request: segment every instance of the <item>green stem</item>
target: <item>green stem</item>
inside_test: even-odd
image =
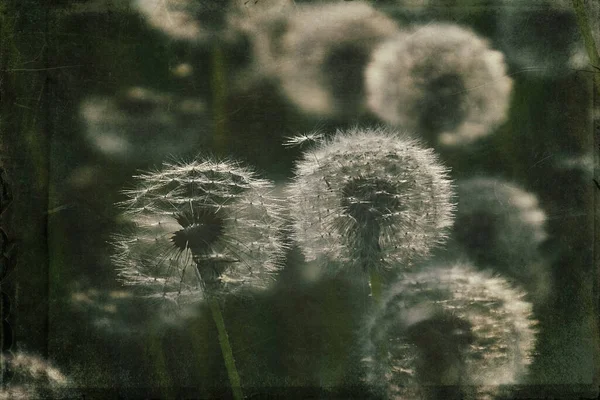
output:
[[[167,399],[174,399],[175,397],[174,393],[172,393],[172,384],[169,375],[161,338],[153,333],[149,339],[148,348],[148,354],[156,371],[156,373],[162,393],[161,396]]]
[[[212,71],[211,82],[214,129],[213,143],[215,152],[220,155],[225,155],[226,148],[228,144],[226,120],[227,122],[226,103],[227,90],[226,85],[226,73],[225,69],[226,65],[225,55],[219,44],[215,42],[212,53]]]
[[[232,351],[221,310],[217,299],[211,296],[209,296],[208,301],[218,332],[218,336],[219,342],[225,363],[233,393],[234,400],[242,400],[243,396],[241,388],[241,382],[235,364]]]
[[[371,296],[376,307],[380,305],[381,300],[382,286],[382,282],[381,275],[375,268],[371,268],[369,275],[369,284],[371,292]]]

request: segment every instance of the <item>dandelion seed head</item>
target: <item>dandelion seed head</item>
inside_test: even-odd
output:
[[[370,61],[365,70],[365,77],[368,105],[371,111],[387,122],[435,139],[437,143],[449,146],[467,144],[489,133],[506,119],[512,85],[512,81],[507,75],[502,53],[490,48],[487,41],[466,28],[449,24],[432,24],[418,27],[400,34],[380,45],[373,53]]]
[[[453,206],[452,202],[453,190],[445,168],[441,165],[432,150],[422,148],[418,142],[387,128],[365,129],[355,128],[345,132],[339,131],[334,137],[318,144],[314,149],[308,150],[297,164],[294,181],[289,185],[288,194],[294,230],[294,238],[304,253],[307,260],[328,259],[343,262],[372,260],[374,266],[397,261],[409,265],[412,260],[427,255],[432,247],[443,242],[452,223]]]
[[[0,389],[0,399],[20,399],[43,398],[62,398],[63,393],[68,387],[70,380],[58,369],[50,363],[40,357],[19,351],[13,354],[7,355],[3,355],[2,360],[3,361],[2,370],[7,372],[10,379],[7,384]]]
[[[462,398],[477,399],[492,399],[497,393],[498,385],[516,384],[525,376],[534,352],[536,340],[536,322],[533,317],[531,305],[522,299],[524,294],[513,288],[503,279],[485,272],[477,271],[470,265],[461,263],[450,266],[433,266],[417,272],[407,274],[390,289],[379,311],[369,319],[365,349],[369,383],[382,387],[389,398],[432,398],[435,391],[441,387],[449,385],[459,390]]]
[[[279,235],[283,221],[281,203],[270,194],[273,186],[270,182],[256,177],[253,171],[233,162],[206,159],[189,162],[164,164],[162,169],[137,176],[137,187],[125,192],[127,199],[121,203],[126,218],[131,225],[129,232],[117,235],[114,241],[116,251],[113,258],[125,283],[136,286],[142,294],[151,298],[164,299],[183,304],[200,300],[207,284],[217,294],[237,291],[241,287],[263,288],[269,285],[281,265],[281,257],[285,249]]]
[[[274,35],[256,43],[256,53],[268,55],[260,58],[261,66],[276,76],[280,83],[283,91],[288,98],[306,112],[326,116],[352,115],[364,108],[364,81],[362,73],[372,50],[377,44],[398,32],[398,28],[395,22],[366,3],[359,1],[335,3],[302,5],[298,7],[284,19],[273,21]]]
[[[222,27],[224,16],[229,4],[229,0],[196,1],[192,0],[134,0],[131,6],[143,16],[149,25],[173,39],[185,41],[197,44],[204,44],[215,38]]]
[[[201,99],[191,98],[180,98],[139,87],[133,87],[115,96],[95,96],[85,99],[80,106],[80,115],[85,125],[85,137],[95,150],[107,157],[121,162],[142,159],[149,161],[163,159],[167,155],[181,154],[204,142],[206,137],[202,135],[203,127],[208,126],[205,103]]]
[[[577,22],[572,2],[567,0],[541,0],[534,3],[517,0],[504,0],[499,3],[496,35],[498,44],[506,55],[509,62],[517,67],[517,72],[547,78],[561,77],[575,69],[589,69],[589,62]],[[588,17],[591,33],[597,45],[600,38],[600,3],[593,1],[581,3]]]
[[[547,238],[546,225],[547,216],[541,208],[535,195],[512,183],[492,178],[473,178],[457,183],[458,204],[452,237],[464,253],[477,264],[485,268],[491,268],[514,279],[531,291],[536,292],[549,285],[549,270],[541,261],[539,246]]]

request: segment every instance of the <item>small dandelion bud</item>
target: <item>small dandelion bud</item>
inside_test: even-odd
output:
[[[125,207],[125,216],[132,225],[129,233],[117,235],[114,240],[116,252],[113,258],[125,282],[139,287],[144,295],[172,300],[180,304],[201,300],[203,290],[215,295],[236,290],[243,286],[262,289],[272,281],[279,268],[284,247],[279,237],[279,230],[282,223],[281,206],[270,194],[273,185],[268,181],[257,178],[252,171],[232,162],[205,159],[164,165],[161,170],[137,176],[137,187],[126,192],[128,199],[121,204]]]
[[[545,224],[547,215],[539,206],[536,196],[511,183],[497,179],[485,178],[475,178],[457,183],[458,204],[452,237],[463,253],[477,264],[485,268],[491,268],[515,280],[532,292],[543,293],[548,289],[550,273],[540,259],[539,245],[547,238]]]
[[[141,160],[150,161],[164,159],[165,155],[182,154],[197,146],[207,140],[208,136],[203,133],[203,127],[208,127],[205,104],[201,99],[189,98],[180,98],[139,87],[133,87],[113,97],[96,96],[85,99],[80,105],[80,114],[85,125],[85,136],[94,149],[106,157],[119,161]]]
[[[300,6],[284,21],[275,25],[275,40],[264,41],[270,44],[273,50],[268,53],[275,65],[264,67],[275,73],[281,84],[283,91],[291,101],[307,112],[325,116],[354,115],[362,110],[364,105],[364,86],[363,71],[368,61],[371,51],[382,41],[399,32],[395,22],[366,3],[358,1],[324,4],[316,4]],[[262,55],[264,50],[258,49]]]
[[[504,121],[507,113],[512,85],[512,81],[507,75],[502,53],[491,49],[485,40],[466,28],[448,24],[434,24],[414,28],[382,44],[373,54],[365,72],[368,105],[372,112],[387,122],[421,134],[443,145],[454,145],[467,144],[489,133],[498,125]]]
[[[59,370],[48,362],[39,357],[22,352],[18,352],[14,354],[3,354],[2,359],[2,374],[4,379],[2,387],[0,389],[0,399],[23,400],[27,399],[66,398],[67,392],[70,382],[68,378]]]
[[[465,399],[492,399],[501,389],[497,386],[516,384],[524,377],[530,364],[536,341],[535,321],[532,315],[532,305],[522,300],[523,294],[513,288],[502,278],[474,270],[470,265],[457,264],[453,266],[439,266],[407,274],[389,290],[380,310],[368,322],[365,350],[368,382],[386,393],[389,398],[416,399],[460,398]]]
[[[294,238],[309,261],[319,259],[361,264],[364,269],[399,262],[408,266],[415,258],[428,255],[431,248],[445,240],[447,227],[451,226],[453,209],[451,183],[444,168],[431,149],[422,148],[417,141],[385,128],[363,129],[356,128],[345,132],[338,131],[334,137],[321,143],[314,149],[308,150],[297,164],[295,178],[288,188],[290,208],[294,223]]]

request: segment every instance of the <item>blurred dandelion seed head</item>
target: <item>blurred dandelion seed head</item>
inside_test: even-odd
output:
[[[206,44],[218,36],[222,27],[224,17],[229,5],[230,0],[133,0],[132,7],[139,12],[150,26],[173,39],[185,41],[195,44]]]
[[[539,206],[537,197],[516,185],[499,179],[485,178],[474,178],[457,183],[458,201],[454,231],[452,237],[470,259],[474,260],[476,264],[486,268],[490,267],[518,281],[533,292],[543,288],[537,287],[548,285],[549,273],[543,265],[539,263],[540,257],[539,245],[547,238],[546,227],[546,214]]]
[[[85,125],[86,139],[97,151],[109,158],[129,162],[133,159],[162,160],[166,155],[181,154],[206,140],[202,130],[208,125],[205,102],[200,99],[194,98],[181,98],[140,87],[133,87],[113,97],[105,96],[95,96],[85,99],[80,106],[80,114]]]
[[[275,75],[281,84],[282,89],[288,98],[306,112],[327,116],[352,115],[361,111],[364,105],[364,87],[363,70],[374,47],[382,41],[398,33],[398,28],[395,22],[366,3],[358,1],[324,4],[313,4],[299,6],[284,19],[273,20],[273,35],[263,37],[255,43],[255,52],[260,55],[257,59],[266,70]]]
[[[492,399],[501,385],[516,384],[523,378],[532,359],[536,341],[536,322],[532,316],[532,305],[522,300],[523,293],[511,287],[504,279],[476,270],[469,264],[458,264],[451,266],[434,266],[418,272],[406,274],[401,281],[393,285],[382,303],[382,307],[368,322],[368,338],[365,349],[366,360],[369,370],[367,381],[384,388],[390,398],[428,398],[437,387],[448,385],[458,386],[464,399]]]
[[[466,144],[488,134],[506,118],[513,81],[507,76],[502,53],[490,48],[487,41],[466,28],[448,24],[432,24],[418,27],[402,33],[382,44],[374,51],[365,73],[368,107],[378,116],[388,123],[435,138],[434,142],[448,146]]]
[[[129,284],[139,286],[143,294],[152,297],[169,299],[179,303],[194,302],[202,299],[202,291],[208,289],[216,294],[235,291],[243,286],[263,288],[269,285],[280,266],[285,246],[279,236],[283,221],[281,203],[270,194],[273,186],[269,181],[257,178],[254,172],[231,161],[215,161],[206,159],[164,165],[161,170],[137,176],[138,186],[125,192],[128,199],[122,203],[125,217],[131,224],[130,232],[116,236],[114,241],[116,252],[113,258],[124,281]],[[211,285],[210,289],[201,285]]]
[[[441,165],[431,149],[422,148],[417,141],[385,128],[365,129],[355,128],[345,132],[338,131],[334,137],[317,145],[314,149],[308,150],[297,164],[295,178],[288,188],[288,194],[294,229],[294,237],[308,260],[327,259],[342,262],[372,262],[373,269],[389,262],[401,262],[409,265],[412,260],[427,255],[434,246],[444,242],[453,217],[453,190],[445,168]]]
[[[503,0],[499,2],[496,34],[498,43],[510,63],[515,65],[520,73],[547,78],[559,78],[564,76],[574,69],[589,69],[589,61],[578,25],[572,1],[566,0],[543,0],[532,2],[517,0]],[[600,3],[596,1],[584,1],[582,5],[587,15],[590,31],[598,47],[600,41]]]
[[[61,398],[62,392],[67,389],[70,381],[61,371],[42,358],[19,351],[11,355],[3,355],[2,360],[2,371],[11,379],[0,388],[0,399],[22,399],[45,398]]]

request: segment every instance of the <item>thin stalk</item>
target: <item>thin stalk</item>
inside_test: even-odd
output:
[[[168,371],[167,364],[160,336],[152,334],[148,340],[147,347],[148,355],[152,361],[152,364],[155,368],[161,392],[161,397],[168,399],[173,399],[176,397],[172,391],[172,383]]]
[[[380,228],[378,222],[370,218],[360,220],[364,222],[359,233],[360,240],[357,242],[362,243],[356,254],[358,261],[359,259],[364,271],[368,274],[368,281],[370,292],[374,307],[378,307],[380,303],[382,288],[382,277],[379,270],[380,266],[378,262],[372,260],[380,260],[382,252],[379,244]]]
[[[203,265],[202,269],[198,263],[195,269],[197,277],[204,287],[208,302],[218,333],[218,338],[233,394],[234,400],[243,400],[243,394],[241,388],[241,381],[235,363],[231,346],[218,300],[212,293],[214,289],[218,287],[219,283],[218,281],[219,269],[216,265]]]
[[[212,50],[211,70],[212,70],[211,82],[212,100],[212,109],[214,128],[213,137],[214,151],[220,155],[224,155],[228,144],[226,98],[227,94],[226,79],[226,62],[225,55],[219,43],[216,42]]]
[[[226,79],[226,62],[225,55],[218,41],[216,41],[212,50],[211,70],[212,109],[214,125],[213,138],[214,151],[220,155],[225,155],[228,142],[226,99],[227,94]],[[236,366],[224,321],[218,300],[210,294],[210,293],[217,283],[216,276],[210,276],[208,280],[203,277],[199,277],[204,284],[208,295],[208,301],[218,332],[218,338],[233,394],[234,400],[242,400],[243,396],[240,378]],[[200,269],[198,265],[197,270],[200,276]]]
[[[210,295],[208,301],[218,332],[218,336],[219,342],[225,363],[234,399],[238,400],[242,400],[243,396],[241,388],[241,382],[236,368],[232,350],[218,300]]]
[[[371,268],[369,275],[369,284],[371,292],[371,296],[375,307],[379,306],[381,302],[382,284],[382,280],[381,275],[376,268]]]

